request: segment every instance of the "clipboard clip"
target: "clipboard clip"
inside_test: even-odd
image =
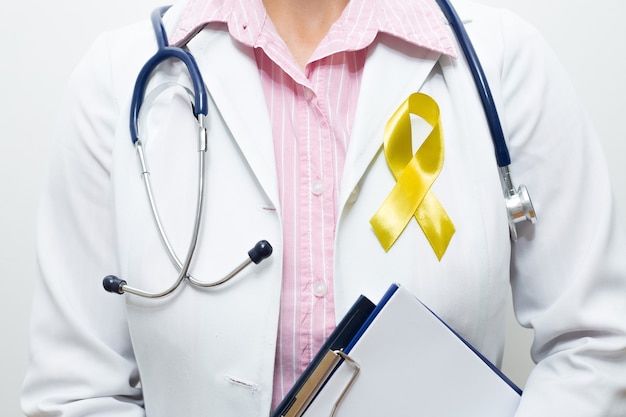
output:
[[[360,365],[341,350],[329,350],[323,357],[297,394],[289,407],[280,417],[301,417],[328,380],[329,378],[343,360],[353,368],[353,372],[351,377],[335,402],[331,411],[330,417],[334,417],[340,404],[360,373]]]
[[[340,357],[353,367],[353,373],[351,378],[346,385],[342,391],[340,395],[334,404],[331,412],[330,417],[335,417],[336,412],[338,407],[355,381],[359,374],[360,370],[359,364],[342,351],[334,351],[334,353]]]

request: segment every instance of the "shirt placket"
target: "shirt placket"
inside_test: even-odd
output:
[[[302,371],[321,345],[328,332],[334,325],[334,321],[329,319],[328,308],[332,309],[332,246],[334,239],[335,201],[335,171],[333,133],[328,123],[328,117],[324,114],[323,95],[318,84],[301,85],[298,91],[298,120],[296,127],[298,142],[299,176],[298,189],[301,211],[297,219],[300,232],[299,236],[298,251],[301,255],[297,273],[301,284],[299,313],[301,329],[306,329],[299,337],[301,361],[299,366]]]

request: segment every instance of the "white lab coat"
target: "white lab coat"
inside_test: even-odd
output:
[[[456,4],[485,67],[511,149],[513,179],[528,186],[539,218],[536,226],[521,225],[517,243],[510,243],[506,213],[491,140],[473,82],[462,57],[454,59],[416,48],[384,35],[370,47],[352,136],[341,183],[334,266],[336,313],[339,319],[360,293],[376,301],[392,281],[408,287],[492,361],[500,362],[504,341],[504,309],[511,282],[518,321],[536,330],[531,354],[539,363],[528,379],[518,416],[626,416],[626,258],[624,232],[618,221],[600,145],[559,64],[534,30],[507,13],[458,0]],[[189,43],[210,92],[206,195],[202,230],[192,273],[199,279],[218,279],[245,258],[245,252],[259,239],[268,239],[275,248],[271,258],[244,271],[235,281],[213,290],[199,290],[188,286],[163,301],[105,294],[100,282],[105,275],[117,274],[134,286],[154,290],[166,288],[178,275],[160,242],[150,214],[128,130],[128,107],[137,72],[156,48],[148,21],[101,37],[73,75],[53,143],[54,152],[40,212],[38,245],[41,276],[33,307],[31,367],[26,378],[22,402],[31,415],[88,416],[265,416],[269,415],[281,285],[282,233],[271,126],[252,50],[232,40],[222,25],[210,25]],[[383,252],[368,222],[395,183],[381,152],[384,123],[405,98],[414,91],[428,93],[439,103],[445,138],[445,164],[433,190],[457,228],[445,257],[439,263],[416,222],[412,221],[389,253]],[[195,127],[183,94],[161,94],[153,105],[147,129],[151,175],[164,224],[180,257],[185,254],[195,207],[196,175]],[[148,88],[172,81],[189,84],[180,64],[165,64]],[[167,28],[174,27],[180,4],[166,15]],[[415,150],[425,134],[416,121],[414,139]]]

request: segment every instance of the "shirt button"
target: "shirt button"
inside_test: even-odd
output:
[[[312,185],[312,187],[311,191],[314,195],[318,195],[318,196],[322,194],[324,190],[324,186],[323,182],[319,181],[314,181]]]
[[[307,101],[311,101],[314,97],[314,95],[313,91],[307,88],[305,88],[304,91],[304,96]]]
[[[325,296],[327,291],[327,287],[326,283],[322,281],[318,281],[313,284],[313,292],[316,297],[321,298]]]

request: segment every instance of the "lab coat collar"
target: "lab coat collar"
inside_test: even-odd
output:
[[[253,50],[233,41],[228,32],[221,24],[201,32],[188,45],[200,68],[207,86],[220,114],[269,198],[278,210],[279,204],[272,129]],[[380,36],[369,49],[361,87],[351,142],[348,150],[339,201],[343,205],[382,145],[384,125],[393,112],[411,92],[418,91],[432,70],[441,54],[437,52],[415,47],[391,36]]]
[[[210,30],[202,30],[190,40],[187,46],[196,59],[204,77],[208,90],[225,122],[229,127],[242,152],[274,205],[278,209],[279,201],[271,125],[253,49],[234,41],[224,24],[219,23],[202,26]],[[340,196],[340,208],[344,205],[359,182],[368,165],[381,148],[384,125],[393,112],[411,92],[418,91],[432,70],[442,53],[428,49],[418,48],[393,36],[380,35],[369,48],[351,141],[346,158],[346,168],[343,175]],[[170,29],[175,25],[184,9],[179,4],[166,19],[166,27]],[[462,20],[467,23],[471,20],[463,0],[456,0],[455,5]]]

